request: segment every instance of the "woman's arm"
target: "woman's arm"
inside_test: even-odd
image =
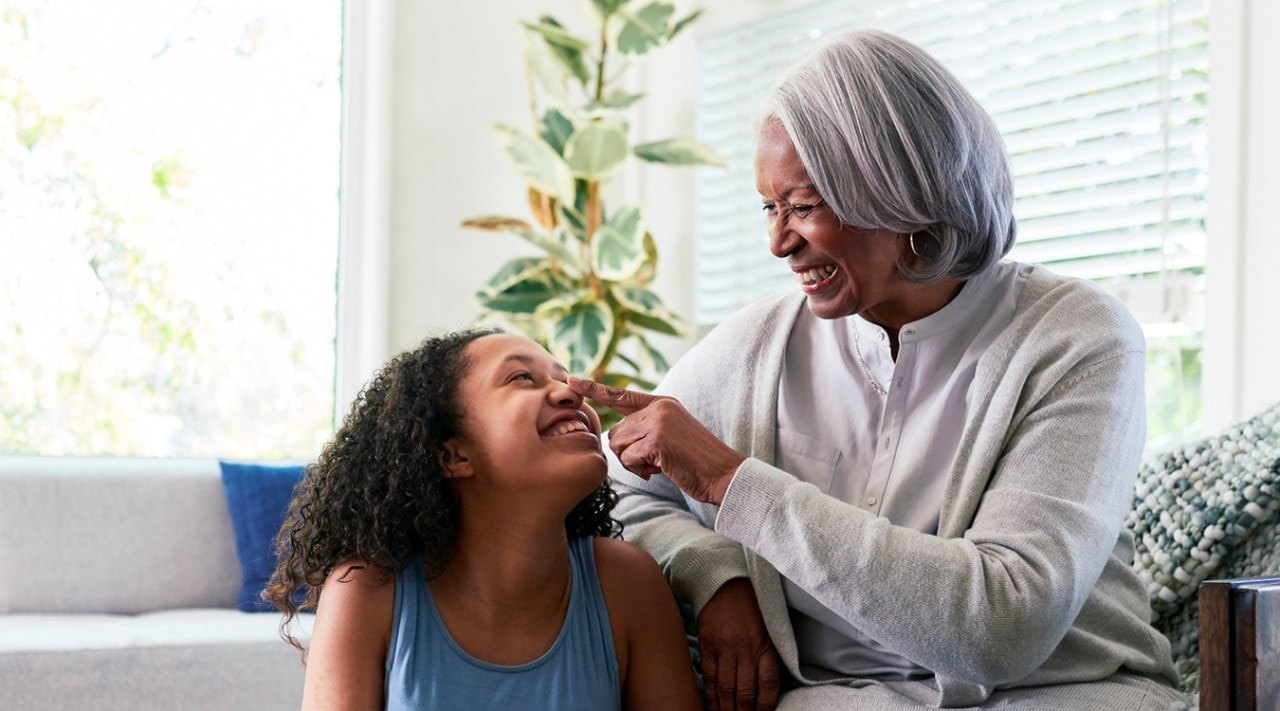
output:
[[[599,538],[595,540],[596,565],[607,607],[618,660],[623,708],[629,710],[675,711],[701,709],[692,662],[680,617],[672,594],[658,566],[644,550],[620,540]]]
[[[306,711],[374,711],[382,708],[386,657],[391,635],[395,585],[381,579],[377,569],[354,562],[346,562],[336,567],[326,581],[317,607],[316,618],[308,651],[302,709]]]

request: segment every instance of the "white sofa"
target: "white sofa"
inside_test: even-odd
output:
[[[300,706],[304,667],[298,651],[280,639],[278,613],[241,613],[235,606],[242,575],[217,461],[0,457],[0,709],[7,711],[161,710],[296,709]],[[308,638],[312,615],[300,616],[294,636]]]

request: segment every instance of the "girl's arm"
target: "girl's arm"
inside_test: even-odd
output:
[[[663,711],[677,711],[702,708],[687,642],[675,600],[659,567],[650,555],[635,545],[616,539],[597,538],[595,542],[596,562],[612,629],[618,659],[623,706],[628,711],[651,709]]]
[[[393,612],[395,584],[380,579],[380,570],[350,560],[337,566],[327,579],[318,603],[316,618],[308,651],[302,710],[307,711],[317,710],[354,711],[377,710],[382,708],[386,657],[389,646]]]

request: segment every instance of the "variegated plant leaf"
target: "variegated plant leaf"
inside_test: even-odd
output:
[[[675,23],[668,32],[666,38],[668,42],[675,38],[678,34],[694,21],[700,17],[703,11],[699,8]]]
[[[590,102],[584,109],[589,113],[604,111],[621,110],[626,109],[644,98],[645,94],[633,94],[618,90],[614,90],[607,95],[604,99],[598,102]]]
[[[549,43],[553,45],[581,51],[590,49],[592,45],[590,41],[578,37],[567,30],[564,26],[549,15],[544,15],[539,18],[539,23],[519,22],[526,29],[540,35]]]
[[[567,281],[556,275],[548,259],[536,257],[521,257],[510,260],[475,294],[477,302],[484,310],[501,312],[505,314],[533,314],[544,304],[563,294],[570,285]]]
[[[559,227],[565,235],[580,243],[585,240],[585,226],[582,216],[562,203],[557,206],[557,214],[559,221]]]
[[[664,355],[655,347],[641,333],[633,333],[632,338],[638,342],[640,352],[653,371],[659,374],[664,374],[669,370],[670,366]]]
[[[586,180],[601,180],[606,178],[619,168],[628,155],[628,146],[625,132],[615,125],[593,123],[576,129],[565,144],[564,159],[574,176]]]
[[[643,242],[644,230],[642,216],[638,206],[629,206],[612,214],[593,236],[591,243],[591,258],[594,271],[602,279],[615,282],[626,280],[635,274],[644,263],[646,256]]]
[[[674,6],[663,2],[654,2],[638,9],[620,8],[617,14],[624,18],[624,24],[618,35],[616,46],[621,54],[642,55],[661,44],[667,36],[669,21],[675,10]]]
[[[575,272],[582,272],[577,254],[555,239],[536,229],[528,223],[518,219],[494,216],[469,219],[461,224],[465,227],[508,233],[520,237],[559,261],[564,266]]]
[[[564,364],[571,373],[584,377],[590,377],[603,358],[613,334],[614,320],[611,311],[600,301],[582,300],[568,307],[556,321],[550,323],[548,346],[550,352]]]
[[[633,148],[633,152],[637,157],[649,162],[675,166],[697,166],[701,165],[723,167],[726,163],[712,148],[688,138],[674,138],[637,145]]]
[[[560,105],[567,105],[569,101],[564,74],[561,70],[559,61],[554,55],[548,43],[535,33],[527,32],[523,34],[524,56],[528,69],[553,103]]]
[[[647,286],[652,283],[656,276],[658,256],[657,244],[650,232],[646,230],[643,237],[644,260],[631,281],[638,286]]]
[[[574,131],[574,126],[572,122],[563,112],[553,108],[545,112],[542,117],[540,134],[543,140],[563,157],[565,145]]]
[[[617,287],[611,291],[625,312],[628,321],[644,328],[669,335],[682,337],[687,336],[682,320],[665,306],[658,295],[647,288],[631,287]]]
[[[574,200],[573,174],[559,154],[541,138],[536,138],[510,126],[500,124],[493,126],[509,159],[524,179],[535,188],[560,200]]]
[[[592,0],[592,4],[599,14],[602,20],[606,20],[614,14],[620,6],[624,5],[629,0]]]
[[[521,23],[527,30],[541,35],[546,42],[552,55],[566,74],[578,80],[581,85],[585,86],[590,82],[591,76],[590,71],[584,58],[584,54],[591,46],[590,42],[577,37],[571,33],[552,17],[544,15],[537,24],[529,23]]]
[[[584,288],[567,289],[541,305],[538,310],[538,316],[546,321],[553,321],[557,320],[577,305],[592,300],[592,293],[590,289]]]
[[[527,222],[518,218],[507,217],[503,216],[491,215],[468,219],[460,225],[472,229],[477,229],[486,231],[501,232],[517,228],[530,230],[534,228]]]

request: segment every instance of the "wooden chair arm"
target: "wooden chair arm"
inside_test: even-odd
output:
[[[1257,709],[1280,709],[1280,577],[1254,578],[1204,581],[1199,588],[1200,706],[1201,711],[1253,711]]]

